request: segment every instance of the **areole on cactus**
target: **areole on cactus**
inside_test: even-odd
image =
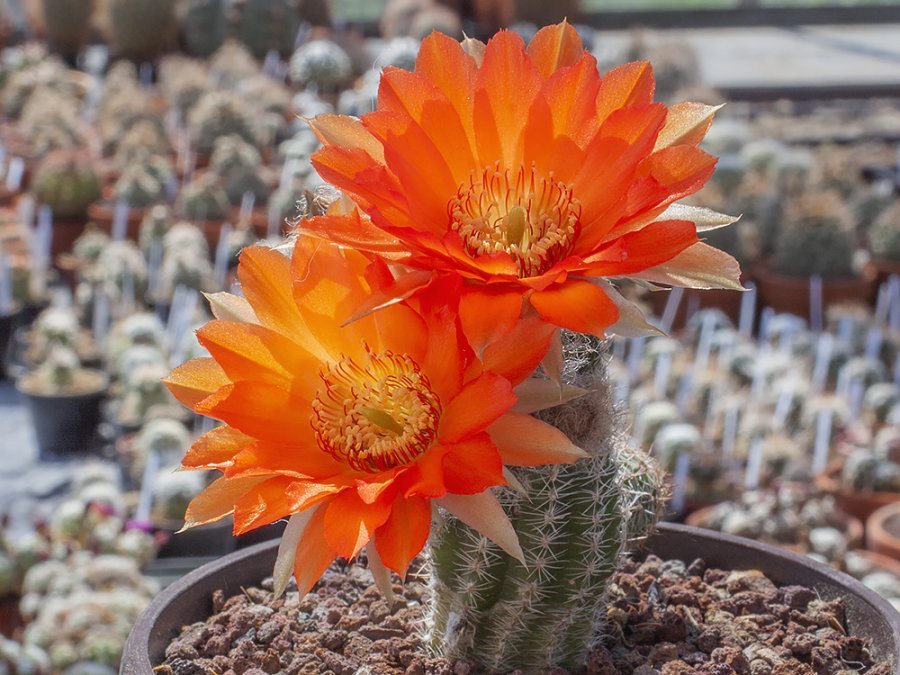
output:
[[[309,589],[336,557],[354,557],[365,549],[377,585],[390,594],[389,570],[404,575],[412,559],[426,548],[432,576],[427,632],[429,645],[444,656],[475,659],[492,670],[580,664],[604,627],[606,587],[620,556],[652,529],[664,497],[660,474],[647,454],[629,445],[606,382],[602,339],[608,330],[631,336],[654,330],[609,280],[621,277],[692,287],[740,287],[736,261],[700,241],[697,233],[727,225],[735,219],[707,210],[675,204],[710,178],[715,159],[697,148],[716,109],[702,104],[653,104],[653,79],[648,64],[630,64],[601,77],[572,27],[564,23],[541,30],[526,48],[519,38],[503,32],[488,44],[433,35],[424,41],[414,72],[386,69],[376,111],[359,120],[324,114],[311,123],[325,147],[313,158],[322,176],[344,192],[299,225],[297,238],[281,249],[245,248],[237,271],[244,297],[221,293],[210,297],[216,319],[198,332],[211,356],[177,368],[166,380],[172,393],[195,411],[226,423],[198,439],[182,462],[187,469],[219,469],[224,475],[193,501],[186,514],[188,528],[233,514],[238,534],[289,516],[275,566],[275,592],[283,591],[293,570],[301,593]]]

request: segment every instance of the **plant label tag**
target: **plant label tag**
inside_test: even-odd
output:
[[[824,315],[823,296],[823,283],[821,275],[813,275],[809,281],[810,324],[811,329],[817,333],[823,332],[824,324],[823,319]]]
[[[669,292],[669,296],[666,303],[659,327],[659,329],[665,333],[670,333],[674,323],[682,297],[684,293],[684,289],[680,287],[673,287]]]
[[[752,336],[756,306],[756,298],[757,292],[756,285],[749,281],[746,285],[747,290],[742,294],[741,299],[739,322],[739,330],[740,334],[748,338]]]
[[[829,333],[824,333],[819,338],[816,349],[815,361],[813,371],[813,387],[816,392],[820,393],[824,390],[827,383],[830,363],[834,345],[834,338]]]
[[[830,408],[823,408],[818,413],[816,419],[816,430],[814,442],[814,447],[812,467],[812,473],[814,476],[822,473],[826,468],[830,449],[833,421],[833,410]]]
[[[751,444],[747,462],[745,477],[745,490],[756,490],[759,486],[762,467],[764,446],[761,438],[755,438]]]
[[[654,391],[657,396],[664,397],[666,393],[670,373],[672,366],[672,356],[669,352],[660,355],[656,362],[656,369],[654,375]]]
[[[683,452],[678,454],[673,474],[673,490],[671,502],[672,508],[676,513],[680,513],[684,511],[686,494],[688,485],[690,462],[690,457],[688,453]]]
[[[9,191],[14,192],[18,191],[21,187],[22,182],[25,170],[25,163],[23,158],[19,157],[11,157],[6,176],[6,187]]]
[[[113,215],[112,234],[113,241],[120,242],[126,238],[127,232],[127,226],[130,208],[128,204],[123,198],[116,202]]]

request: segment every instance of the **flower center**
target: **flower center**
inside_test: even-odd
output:
[[[324,384],[312,404],[314,413],[311,421],[320,448],[356,470],[375,473],[411,463],[430,447],[436,435],[441,409],[439,398],[431,389],[430,381],[411,358],[388,351],[375,355],[367,346],[365,361],[361,364],[346,356],[334,365],[327,365],[318,373]]]
[[[494,168],[487,168],[479,175],[473,173],[468,182],[462,184],[448,206],[451,228],[461,236],[467,253],[472,257],[504,251],[509,254],[517,264],[519,278],[538,276],[569,255],[580,228],[581,204],[573,195],[572,187],[555,180],[552,171],[547,178],[538,177],[533,166],[528,172],[523,166],[515,175],[508,170],[500,172],[499,164]]]

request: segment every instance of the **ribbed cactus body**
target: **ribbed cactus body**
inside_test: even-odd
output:
[[[108,26],[111,41],[119,55],[137,61],[151,60],[174,45],[177,32],[177,23],[175,11],[175,0],[107,0],[108,18]]]
[[[292,54],[301,20],[300,4],[299,0],[236,0],[235,5],[238,17],[237,34],[251,52],[258,58],[264,58],[271,49],[283,55]]]
[[[628,446],[609,393],[598,345],[578,336],[570,355],[567,382],[593,389],[586,397],[541,414],[592,455],[573,465],[521,469],[514,471],[528,496],[506,489],[499,497],[516,530],[527,563],[526,567],[501,551],[496,545],[453,518],[446,517],[433,532],[431,543],[433,602],[428,624],[428,642],[435,650],[451,658],[470,658],[495,671],[519,669],[535,673],[557,665],[580,666],[602,630],[606,615],[606,587],[619,559],[633,541],[646,535],[657,520],[661,491],[660,475],[647,455]]]
[[[185,3],[181,20],[181,36],[186,52],[194,56],[201,57],[208,57],[221,47],[228,33],[228,24],[226,0],[189,0]]]
[[[55,217],[66,219],[82,218],[91,204],[99,199],[101,195],[100,181],[92,165],[84,162],[84,158],[76,154],[50,155],[40,168],[34,180],[33,191],[38,202],[49,206]]]
[[[42,0],[43,19],[46,39],[50,49],[68,59],[74,59],[81,50],[87,41],[91,26],[91,22],[95,4],[94,0]]]

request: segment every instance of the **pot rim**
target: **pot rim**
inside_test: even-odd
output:
[[[868,518],[866,525],[869,530],[878,532],[878,536],[900,544],[900,534],[895,534],[886,527],[887,521],[896,518],[900,519],[900,500],[884,505],[875,510]]]
[[[892,661],[894,675],[900,675],[900,615],[889,602],[855,579],[835,569],[775,546],[743,538],[680,524],[662,523],[651,538],[657,541],[656,553],[689,562],[707,546],[720,544],[725,551],[725,560],[729,549],[740,554],[735,559],[734,570],[759,569],[769,576],[776,576],[779,569],[785,572],[784,576],[796,581],[773,580],[781,586],[806,583],[830,598],[850,594],[859,598],[858,607],[851,613],[859,617],[860,628],[865,629],[864,616],[881,618],[882,652],[886,646],[888,653],[879,654],[880,658]],[[214,579],[218,589],[225,585],[224,573],[226,569],[239,566],[260,555],[270,558],[274,562],[279,541],[275,539],[234,552],[208,563],[177,580],[155,597],[141,615],[130,633],[124,649],[120,673],[124,675],[151,675],[153,665],[150,660],[150,642],[172,637],[163,634],[157,624],[161,616],[189,589],[207,579]],[[725,562],[710,562],[716,566],[725,566]],[[245,570],[245,576],[252,574],[253,570]],[[771,563],[767,569],[764,563],[767,559]],[[885,626],[891,633],[884,633]],[[863,633],[867,638],[874,635]],[[666,553],[667,548],[675,553]]]

